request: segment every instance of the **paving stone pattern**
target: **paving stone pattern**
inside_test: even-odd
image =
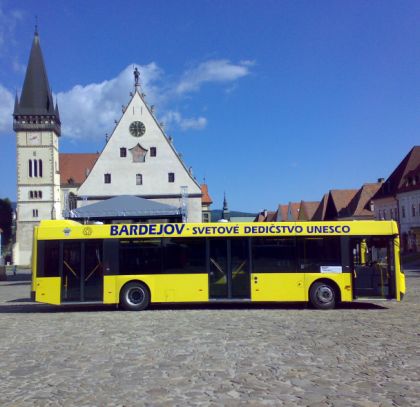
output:
[[[0,282],[0,406],[292,406],[420,406],[420,272],[407,275],[408,294],[402,303],[386,302],[347,305],[333,311],[315,311],[300,305],[254,305],[156,306],[151,310],[137,313],[117,311],[112,307],[74,307],[64,309],[27,301],[29,282]]]

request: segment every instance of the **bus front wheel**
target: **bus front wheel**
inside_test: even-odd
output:
[[[147,308],[150,302],[150,294],[148,289],[146,285],[140,282],[134,282],[127,283],[122,289],[120,295],[120,304],[123,309],[131,311],[138,311],[143,310]]]
[[[310,302],[314,308],[321,309],[334,309],[336,302],[336,294],[335,290],[333,286],[325,282],[316,282],[311,286],[309,296]]]

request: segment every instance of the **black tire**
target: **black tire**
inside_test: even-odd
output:
[[[149,306],[150,302],[150,293],[148,287],[144,284],[140,282],[135,281],[128,283],[122,288],[120,294],[120,303],[121,307],[125,310],[134,311],[140,311],[145,309]]]
[[[315,282],[310,289],[309,296],[310,302],[314,308],[327,310],[335,308],[336,303],[337,299],[337,295],[335,289],[331,284],[324,282]]]

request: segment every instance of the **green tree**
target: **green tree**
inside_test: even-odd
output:
[[[11,201],[7,198],[3,199],[0,199],[0,229],[2,229],[2,246],[6,246],[10,243],[12,236],[12,225],[13,211]]]

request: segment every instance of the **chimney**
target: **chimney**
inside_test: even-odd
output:
[[[385,179],[383,178],[378,178],[377,182],[380,183],[384,183]]]

